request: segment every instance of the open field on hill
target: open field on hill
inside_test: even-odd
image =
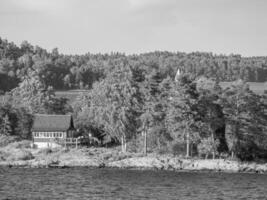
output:
[[[88,91],[86,90],[64,90],[66,91],[62,90],[64,91],[56,91],[55,93],[58,98],[64,98],[68,99],[70,104],[72,104],[75,100],[79,94],[86,92]]]
[[[86,90],[67,90],[63,91],[57,91],[55,92],[56,96],[60,98],[61,97],[69,99],[69,103],[72,104],[75,100],[77,96],[81,93],[88,91]],[[248,82],[249,85],[251,90],[255,92],[257,94],[263,94],[265,89],[266,91],[267,89],[267,83],[253,82]],[[224,89],[230,86],[231,84],[231,82],[221,82],[220,84],[223,89]]]
[[[248,82],[249,85],[251,90],[257,94],[263,94],[265,89],[266,91],[267,89],[267,83],[255,82]],[[224,89],[230,86],[231,84],[231,82],[221,82],[220,84],[223,89]]]

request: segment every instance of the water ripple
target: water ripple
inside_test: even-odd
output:
[[[116,169],[92,169],[82,168],[60,169],[21,169],[5,168],[0,170],[0,199],[67,199],[121,199],[125,200],[130,199],[151,199],[156,200],[169,199],[190,200],[194,199],[201,200],[211,199],[224,200],[229,200],[234,199],[238,200],[245,199],[266,199],[267,195],[267,191],[265,188],[267,184],[267,175],[249,174],[206,173],[191,173],[181,172],[155,171],[120,170]]]

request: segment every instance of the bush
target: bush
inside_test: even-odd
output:
[[[31,148],[31,146],[32,142],[29,140],[24,140],[16,142],[15,142],[8,145],[8,148],[22,149],[23,148]]]
[[[40,154],[42,154],[46,155],[51,154],[53,152],[51,148],[43,148],[45,149],[41,149],[37,152]]]
[[[112,157],[113,157],[112,153],[105,153],[104,155],[103,153],[103,158],[104,160],[108,160]]]
[[[176,156],[178,156],[185,155],[186,149],[186,144],[182,142],[179,142],[172,145],[172,154]]]
[[[12,136],[0,135],[0,147],[4,147],[10,144],[11,143],[18,141],[18,137],[14,136]]]
[[[200,155],[205,155],[205,158],[208,158],[209,155],[213,154],[214,151],[216,156],[217,153],[218,155],[218,151],[217,150],[219,145],[219,141],[217,140],[213,141],[211,137],[207,138],[206,138],[202,140],[200,144],[198,144],[197,148]]]
[[[24,160],[22,161],[29,160],[30,160],[34,158],[34,157],[31,153],[30,151],[24,150],[20,150],[16,149],[12,151],[11,151],[8,157],[7,156],[7,160],[13,161]]]
[[[143,152],[144,145],[143,136],[141,135],[137,135],[136,138],[134,138],[127,143],[127,151],[136,153],[139,152]]]
[[[161,155],[163,154],[167,154],[171,152],[170,151],[168,147],[169,146],[163,146],[155,151],[157,152],[157,153]]]
[[[4,151],[0,151],[0,161],[4,161],[8,158],[9,154],[8,153]]]

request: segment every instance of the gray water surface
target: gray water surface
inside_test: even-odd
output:
[[[81,168],[59,169],[44,169],[0,168],[0,199],[126,199],[157,199],[161,200],[168,199],[173,199],[188,200],[195,199],[199,200],[216,199],[233,199],[237,200],[242,199],[257,199],[267,200],[267,174],[242,174],[220,173],[203,173],[156,171],[118,170],[120,169],[95,169]]]

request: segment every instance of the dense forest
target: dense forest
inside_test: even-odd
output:
[[[62,114],[71,113],[74,117],[78,132],[85,137],[92,137],[101,145],[121,145],[123,151],[170,153],[177,155],[208,157],[235,157],[242,160],[267,159],[267,93],[257,94],[250,90],[246,82],[251,81],[263,82],[267,81],[267,57],[259,57],[243,58],[238,55],[223,56],[206,53],[180,53],[158,52],[127,56],[123,54],[115,53],[110,54],[62,55],[55,49],[50,53],[39,47],[34,47],[27,42],[23,42],[20,47],[5,40],[0,40],[0,88],[3,93],[0,104],[0,135],[15,136],[24,139],[31,138],[30,131],[34,113]],[[54,89],[58,90],[77,89],[87,89],[79,95],[73,104],[69,106],[67,99],[55,97]],[[220,88],[219,81],[234,81],[226,88]],[[176,76],[177,68],[182,72]]]
[[[56,90],[79,89],[91,89],[94,82],[105,78],[110,71],[110,67],[118,62],[119,59],[127,61],[132,67],[141,68],[149,73],[154,70],[158,70],[162,76],[174,78],[176,72],[178,68],[185,73],[190,73],[199,76],[204,75],[209,78],[215,78],[220,81],[233,81],[239,79],[251,82],[263,82],[267,81],[267,57],[242,57],[239,55],[215,55],[211,53],[206,53],[196,52],[187,54],[179,52],[174,53],[168,52],[154,52],[137,55],[131,55],[127,56],[119,53],[103,54],[67,55],[59,54],[57,47],[50,52],[38,46],[34,46],[25,41],[19,46],[0,38],[0,90],[5,92],[17,86],[19,82],[33,70],[37,72],[47,86],[51,86]]]

